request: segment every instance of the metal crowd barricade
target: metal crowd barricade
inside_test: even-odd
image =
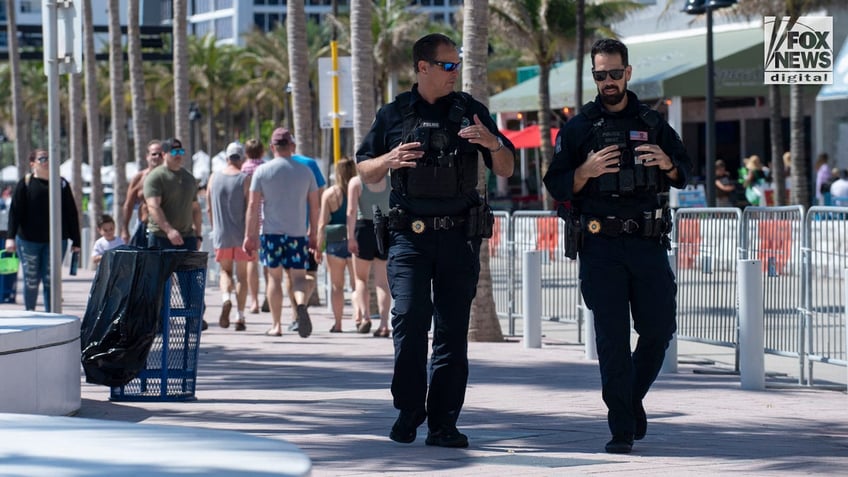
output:
[[[766,353],[799,358],[799,384],[803,384],[804,374],[804,316],[802,308],[802,289],[804,285],[802,263],[803,226],[804,210],[801,205],[776,207],[748,207],[743,211],[741,258],[761,260],[764,276],[764,333]]]
[[[494,218],[493,235],[489,240],[489,262],[492,279],[493,297],[498,315],[506,316],[512,327],[512,321],[514,297],[513,295],[515,279],[514,274],[514,249],[511,236],[511,220],[510,213],[505,211],[494,211]]]
[[[672,231],[672,247],[676,259],[678,292],[677,301],[678,338],[686,340],[732,347],[737,347],[738,302],[736,289],[741,213],[738,208],[690,208],[677,210],[674,216],[674,227]],[[738,371],[738,357],[734,366]]]
[[[813,383],[813,365],[816,361],[848,365],[848,357],[846,353],[845,292],[844,271],[848,264],[848,207],[825,207],[815,206],[808,210],[804,224],[805,232],[803,254],[806,267],[804,280],[808,285],[804,290],[802,313],[805,319],[808,383]]]
[[[523,315],[520,284],[523,271],[521,260],[524,251],[539,250],[543,251],[542,268],[542,302],[541,307],[542,319],[559,322],[569,321],[578,323],[578,336],[582,336],[582,317],[580,310],[579,271],[577,261],[568,259],[564,255],[562,238],[564,233],[564,222],[557,217],[553,211],[518,211],[511,215],[510,233],[514,251],[510,264],[514,269],[511,289],[512,297],[512,306],[509,318],[509,334],[515,334],[515,318]]]

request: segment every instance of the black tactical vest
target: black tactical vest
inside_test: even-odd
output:
[[[609,173],[590,180],[589,190],[593,195],[622,197],[665,192],[667,188],[665,175],[656,166],[648,167],[643,165],[635,148],[643,144],[656,144],[657,134],[657,127],[660,123],[661,118],[658,113],[643,104],[639,104],[639,114],[635,117],[612,118],[603,116],[599,107],[594,101],[583,106],[582,111],[592,123],[590,145],[592,150],[596,151],[611,145],[618,145],[621,153],[619,173]]]
[[[437,120],[425,120],[419,117],[410,103],[409,91],[396,97],[395,101],[400,106],[403,117],[403,142],[420,142],[425,153],[414,168],[403,168],[390,171],[392,188],[408,198],[455,198],[474,190],[477,183],[477,150],[475,146],[457,135],[461,128],[469,126],[472,122],[465,115],[469,98],[465,93],[453,94],[453,100],[448,116]]]

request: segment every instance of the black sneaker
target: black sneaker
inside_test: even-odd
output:
[[[635,425],[634,440],[640,440],[644,438],[646,434],[647,428],[647,420],[646,413],[643,406],[641,401],[640,401],[634,405],[634,414],[636,422]]]
[[[204,331],[208,329],[208,324],[205,319],[203,321],[202,319],[201,330],[202,331]]]
[[[451,425],[449,426],[445,425],[436,430],[430,430],[425,441],[425,445],[453,448],[466,448],[469,444],[467,436],[459,432],[455,426]]]
[[[633,444],[633,438],[630,436],[614,436],[605,446],[605,450],[607,453],[620,454],[627,454],[631,452]]]
[[[312,325],[307,309],[306,305],[297,305],[297,321],[298,325],[297,330],[298,333],[301,338],[306,338],[310,336],[312,329]]]
[[[389,436],[393,441],[401,443],[410,443],[414,442],[417,436],[417,429],[426,419],[426,411],[420,409],[418,410],[401,410],[398,417],[393,425]]]

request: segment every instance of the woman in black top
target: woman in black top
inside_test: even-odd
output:
[[[49,236],[50,225],[49,214],[49,163],[47,150],[37,149],[30,154],[29,159],[32,172],[18,182],[11,201],[8,225],[8,237],[5,244],[6,251],[18,251],[22,263],[24,279],[24,298],[26,310],[35,310],[39,281],[43,283],[43,292],[45,311],[50,312],[50,289]],[[64,257],[68,239],[72,241],[73,251],[78,252],[81,244],[79,223],[77,207],[68,182],[61,178],[62,257]]]

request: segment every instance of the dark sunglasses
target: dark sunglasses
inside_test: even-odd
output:
[[[162,156],[163,153],[161,152],[154,152],[149,154],[152,156],[157,157]]]
[[[37,158],[36,161],[40,163],[47,163],[49,159],[47,156],[41,156]]]
[[[436,65],[442,68],[446,72],[452,72],[458,69],[462,62],[463,61],[454,62],[430,61],[431,64]]]
[[[608,75],[614,80],[618,81],[624,77],[625,69],[612,69],[614,70],[598,71],[593,70],[592,73],[594,80],[600,82],[605,81]]]
[[[181,148],[174,148],[170,150],[170,154],[173,155],[177,156],[181,156],[185,154],[185,150]]]

